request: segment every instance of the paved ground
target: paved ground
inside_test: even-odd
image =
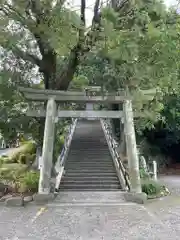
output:
[[[10,153],[10,152],[15,150],[17,148],[8,148],[6,149],[0,149],[0,156],[4,154],[6,154]]]
[[[47,240],[124,240],[171,240],[169,239],[179,240],[180,236],[180,197],[178,189],[180,185],[180,177],[172,177],[168,176],[161,179],[170,186],[173,185],[173,196],[165,198],[165,200],[154,201],[145,205],[128,204],[123,202],[108,205],[102,204],[92,206],[70,205],[51,204],[43,208],[44,206],[29,206],[25,208],[6,208],[0,205],[0,240]]]

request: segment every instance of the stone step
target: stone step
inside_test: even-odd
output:
[[[102,128],[99,121],[92,122],[90,121],[86,121],[86,124],[79,122],[75,130],[68,157],[65,164],[65,174],[62,179],[60,186],[60,191],[77,191],[78,193],[82,191],[89,192],[116,191],[120,191],[120,186],[111,156],[109,150]]]
[[[73,166],[73,164],[92,165],[97,165],[95,164],[100,165],[106,165],[104,166],[109,165],[113,165],[113,162],[108,160],[104,161],[97,161],[99,160],[93,161],[87,160],[85,159],[81,160],[77,160],[73,159],[75,160],[70,160],[66,161],[66,166],[72,164]]]
[[[103,171],[107,171],[111,170],[114,171],[114,166],[110,165],[112,166],[93,166],[95,165],[89,166],[82,166],[77,164],[77,165],[72,166],[72,165],[67,166],[64,168],[68,170],[66,171],[74,170],[87,171],[85,170],[92,171],[97,171],[95,170],[99,171],[97,170]]]
[[[100,155],[100,156],[95,155],[95,156],[90,155],[88,156],[82,154],[78,154],[74,156],[70,155],[66,161],[66,163],[76,162],[83,163],[87,163],[91,164],[98,163],[104,164],[109,163],[113,163],[113,160],[109,157],[111,156],[106,155],[104,156]]]
[[[116,191],[118,192],[122,190],[120,189],[114,189],[112,188],[113,189],[109,188],[107,189],[101,188],[91,188],[93,189],[89,188],[83,188],[85,189],[81,188],[80,189],[78,188],[71,188],[65,189],[67,188],[63,188],[61,189],[60,187],[59,191],[64,192],[68,191],[75,192],[79,192],[83,191],[88,192],[101,192],[108,191],[106,192]]]
[[[98,186],[100,183],[100,185],[109,184],[107,185],[111,184],[109,185],[114,184],[119,184],[119,183],[118,179],[111,180],[101,179],[80,179],[82,180],[78,179],[69,179],[63,178],[65,179],[62,179],[61,183],[64,184],[62,183],[67,184],[79,184],[77,185],[81,184],[79,185],[88,184],[86,185],[91,184],[96,184],[96,182]]]
[[[73,157],[77,155],[78,153],[78,156],[83,156],[84,154],[88,154],[87,157],[92,156],[101,156],[101,158],[104,156],[110,156],[109,150],[105,149],[107,150],[101,151],[97,151],[97,152],[94,150],[90,151],[86,150],[87,151],[80,150],[75,152],[71,152],[70,150],[69,155],[69,156],[73,156]]]
[[[80,202],[91,203],[98,202],[96,203],[111,202],[124,202],[125,200],[123,191],[115,190],[116,191],[111,190],[111,192],[107,191],[99,191],[101,192],[96,191],[96,193],[93,189],[93,191],[77,191],[79,192],[73,191],[59,192],[59,193],[54,201],[54,202],[69,203],[76,203]]]
[[[65,176],[71,177],[75,176],[77,177],[81,176],[82,177],[89,176],[96,177],[100,176],[105,178],[109,176],[114,177],[116,176],[117,178],[117,175],[114,170],[114,172],[104,172],[106,173],[102,172],[92,172],[94,173],[90,172],[77,172],[79,173],[72,171],[74,172],[67,172],[66,171]]]
[[[88,168],[86,169],[93,168],[113,168],[114,170],[114,165],[112,164],[96,164],[80,163],[74,163],[72,164],[68,163],[65,165],[65,169],[74,168],[72,169],[76,168],[80,168],[84,169]]]
[[[110,156],[96,156],[98,155],[92,156],[87,156],[89,157],[82,155],[76,155],[74,156],[70,155],[66,161],[66,163],[69,162],[85,162],[94,163],[98,162],[105,163],[109,163],[113,162],[111,158],[110,160]]]
[[[105,176],[100,176],[102,175],[97,176],[93,176],[89,175],[90,176],[84,175],[86,176],[77,175],[76,177],[72,176],[65,175],[62,179],[66,179],[67,181],[70,180],[75,180],[73,179],[78,180],[83,180],[87,181],[90,180],[88,181],[95,180],[101,180],[103,181],[104,179],[108,181],[118,180],[116,179],[118,179],[116,175],[114,176],[107,176],[109,175]]]
[[[108,189],[120,189],[120,188],[119,184],[102,184],[94,183],[84,184],[68,183],[62,182],[60,186],[60,189],[64,189],[62,188],[69,189],[105,189],[103,190]]]
[[[95,173],[111,173],[115,171],[114,168],[115,167],[107,168],[87,168],[73,167],[75,168],[70,167],[65,170],[67,174],[68,173],[72,173],[70,172],[79,173],[79,172],[84,173],[88,172]]]
[[[86,169],[66,169],[66,173],[77,173],[75,174],[79,173],[77,174],[82,173],[97,173],[95,174],[99,173],[103,173],[104,174],[109,173],[113,173],[116,171],[113,169],[105,169],[107,170],[99,169],[88,169],[90,170]]]

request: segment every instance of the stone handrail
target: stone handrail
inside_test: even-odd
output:
[[[65,139],[63,148],[60,155],[59,155],[58,159],[56,163],[55,169],[58,174],[56,178],[56,182],[55,191],[58,191],[61,180],[64,170],[64,165],[67,158],[71,143],[74,132],[76,127],[77,121],[77,119],[72,119],[72,122],[68,129]]]
[[[114,163],[118,176],[120,183],[124,191],[125,190],[129,190],[130,188],[130,183],[128,174],[125,168],[124,167],[117,150],[118,143],[115,140],[112,133],[111,129],[110,124],[108,124],[106,120],[102,120],[101,118],[101,124],[106,138],[111,155],[113,159]]]

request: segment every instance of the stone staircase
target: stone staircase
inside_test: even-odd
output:
[[[78,121],[72,141],[68,157],[65,164],[65,173],[61,181],[60,188],[60,192],[69,191],[87,191],[91,192],[100,191],[104,192],[109,191],[117,191],[121,190],[121,188],[111,156],[108,147],[101,125],[99,120],[82,120]]]

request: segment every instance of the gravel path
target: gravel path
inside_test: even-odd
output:
[[[0,240],[68,240],[171,240],[169,239],[179,240],[180,232],[180,192],[178,189],[180,185],[180,177],[167,176],[169,177],[162,177],[161,181],[166,182],[170,190],[171,186],[173,190],[173,195],[157,201],[153,201],[145,205],[139,205],[120,202],[119,204],[90,206],[69,205],[69,206],[61,204],[57,205],[50,204],[43,208],[45,206],[39,206],[30,205],[25,208],[7,208],[0,205]]]

